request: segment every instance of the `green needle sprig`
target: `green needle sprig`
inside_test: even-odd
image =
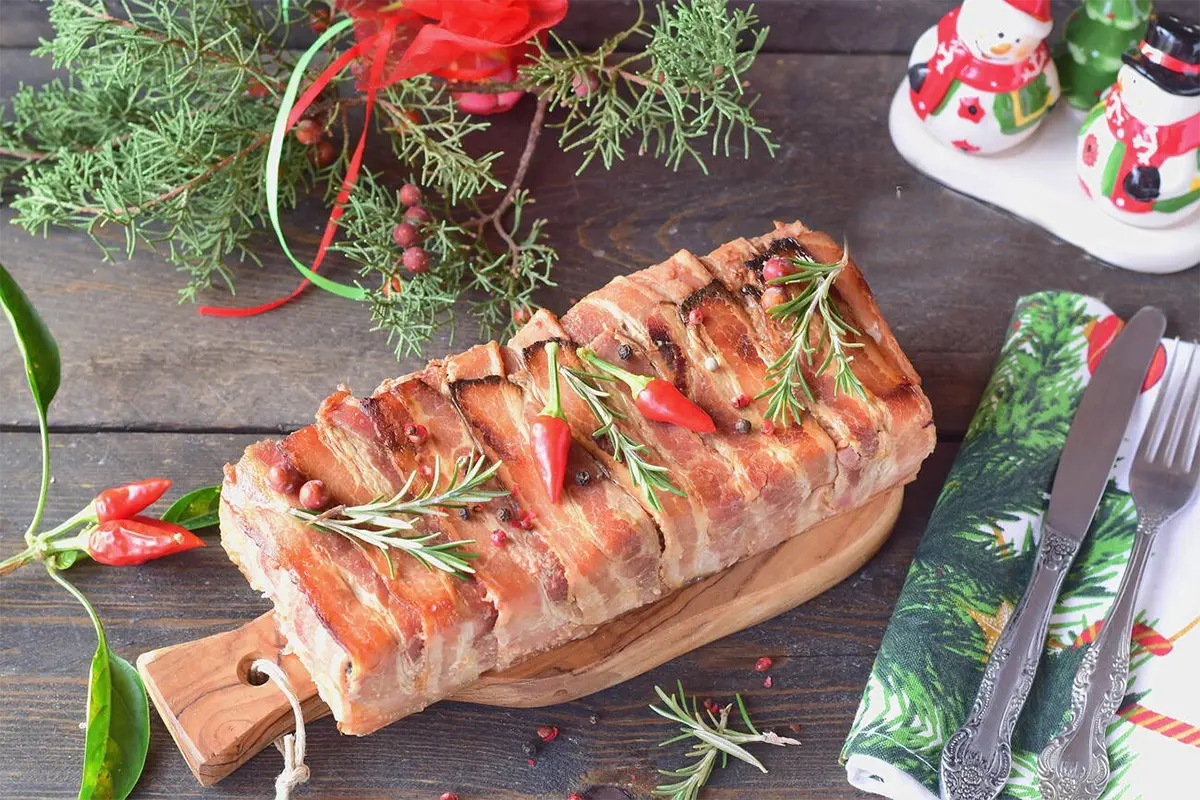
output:
[[[755,399],[768,398],[766,417],[775,422],[787,423],[789,418],[798,425],[805,409],[816,400],[803,374],[803,366],[813,367],[817,353],[824,352],[824,357],[814,371],[819,375],[834,368],[834,391],[866,397],[862,384],[851,368],[853,357],[850,350],[865,346],[860,342],[849,341],[849,337],[862,335],[845,320],[837,306],[829,300],[832,286],[848,262],[848,250],[839,262],[827,264],[799,258],[790,259],[797,272],[769,280],[772,285],[802,284],[799,294],[785,302],[770,308],[767,313],[776,319],[792,321],[792,341],[787,350],[770,365],[766,374],[769,384]],[[817,318],[821,321],[814,341],[812,328]]]
[[[680,734],[661,743],[660,747],[686,740],[697,740],[686,755],[697,760],[688,766],[677,770],[659,770],[665,776],[683,779],[674,783],[658,785],[652,792],[652,796],[680,800],[696,800],[702,787],[706,784],[719,758],[723,769],[730,755],[767,773],[765,766],[742,745],[760,743],[778,746],[799,745],[799,740],[779,736],[771,731],[759,732],[753,724],[740,695],[735,695],[736,705],[747,731],[740,731],[729,728],[729,718],[734,705],[726,705],[715,713],[707,707],[702,714],[695,699],[687,697],[680,681],[677,695],[669,694],[656,685],[655,691],[664,706],[651,705],[650,709],[663,718],[680,724]]]
[[[466,575],[476,572],[468,561],[479,555],[465,550],[475,540],[463,540],[435,543],[439,533],[405,536],[401,532],[413,530],[417,519],[423,516],[447,516],[446,509],[458,509],[504,496],[508,492],[481,488],[500,468],[501,461],[488,466],[483,455],[470,459],[459,459],[445,489],[440,488],[440,460],[435,462],[434,479],[422,492],[411,494],[417,471],[411,473],[403,486],[392,498],[356,506],[337,506],[320,513],[300,508],[291,508],[291,514],[326,532],[343,536],[359,547],[370,545],[379,548],[387,558],[392,578],[395,574],[390,551],[397,550],[412,556],[431,569],[438,569],[451,574]]]
[[[560,367],[560,374],[571,390],[586,403],[601,427],[592,433],[593,438],[606,438],[612,450],[613,459],[625,464],[635,485],[641,489],[647,503],[655,510],[662,510],[662,505],[655,492],[665,491],[685,498],[687,494],[673,484],[666,467],[648,462],[642,455],[648,451],[646,446],[633,440],[616,426],[616,421],[625,417],[611,409],[606,402],[609,394],[598,387],[593,381],[606,378],[566,367]]]

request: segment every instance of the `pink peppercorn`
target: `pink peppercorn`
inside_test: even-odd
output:
[[[765,656],[757,660],[754,667],[755,671],[760,672],[765,672],[771,668],[773,664],[773,660],[769,657]]]
[[[778,256],[773,256],[764,263],[762,273],[764,281],[768,281],[788,275],[793,274],[795,270],[788,259]]]
[[[774,433],[775,429],[774,423],[769,420],[764,420],[761,426],[761,432],[766,435],[770,435]]]
[[[700,309],[692,309],[688,315],[688,321],[690,324],[697,325],[703,322],[704,316]]]
[[[319,510],[325,508],[329,501],[329,496],[322,481],[318,480],[310,480],[302,485],[299,492],[299,500],[301,505],[305,508],[311,510]]]
[[[405,435],[409,441],[416,445],[424,443],[428,436],[428,431],[426,427],[420,424],[409,423],[405,425],[403,430]]]
[[[742,393],[732,399],[732,405],[736,408],[741,409],[747,407],[750,403],[750,397],[746,394]]]
[[[782,304],[788,301],[788,296],[786,290],[780,286],[772,286],[763,293],[760,301],[763,308],[768,310],[774,307]]]
[[[433,469],[427,464],[420,466],[420,473],[423,477],[430,478],[433,474]]]
[[[270,486],[275,490],[282,493],[290,493],[296,491],[303,482],[303,478],[297,470],[288,465],[275,465],[269,469],[267,479]]]
[[[558,737],[559,729],[555,726],[539,726],[537,729],[537,736],[544,742],[549,742]]]
[[[765,688],[771,688],[773,684],[772,677],[768,675],[764,680],[763,684]]]
[[[507,544],[508,538],[506,532],[501,529],[496,529],[491,533],[490,538],[493,545],[497,547],[503,547]]]
[[[439,800],[460,800],[460,796],[458,794],[451,792],[446,792],[440,796]]]

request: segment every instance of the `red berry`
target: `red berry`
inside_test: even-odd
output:
[[[584,800],[583,796],[577,793],[572,793],[568,795],[567,800]]]
[[[559,729],[555,726],[539,726],[537,729],[537,736],[544,742],[549,742],[558,737]]]
[[[267,479],[270,487],[279,492],[288,493],[296,491],[304,481],[298,471],[289,465],[275,465],[269,469]]]
[[[247,86],[246,93],[248,96],[258,98],[265,97],[270,93],[266,86],[256,79],[251,79]]]
[[[394,226],[392,233],[393,240],[399,247],[406,248],[411,247],[419,243],[421,239],[419,231],[412,223],[406,222],[400,222]]]
[[[422,192],[420,188],[413,184],[409,183],[401,187],[399,194],[400,201],[407,206],[416,206],[422,201]]]
[[[393,276],[390,280],[386,280],[382,288],[382,292],[385,297],[389,297],[395,294],[401,294],[403,287],[403,282],[399,276]]]
[[[793,266],[789,260],[780,256],[773,256],[764,263],[762,271],[763,280],[768,281],[788,275],[793,274],[795,270]]]
[[[738,395],[732,399],[732,405],[736,408],[741,409],[746,407],[750,404],[751,400],[748,395],[743,393]]]
[[[428,438],[428,431],[426,427],[420,424],[415,424],[411,423],[405,425],[403,430],[405,435],[413,444],[420,445]]]
[[[773,664],[773,660],[769,657],[765,656],[757,660],[754,667],[755,671],[760,672],[765,672],[771,668]]]
[[[301,505],[305,508],[311,510],[319,510],[325,508],[329,502],[329,495],[322,481],[318,480],[311,480],[304,483],[301,487],[299,493],[299,500]]]
[[[497,547],[502,547],[506,545],[508,538],[506,532],[501,529],[496,529],[491,533],[490,538],[493,545]]]
[[[417,224],[426,224],[430,222],[432,217],[429,211],[422,206],[414,205],[405,212],[405,219]]]
[[[599,79],[594,73],[589,72],[582,76],[575,76],[572,80],[572,84],[573,90],[578,97],[583,98],[588,96],[599,88]]]
[[[331,140],[322,138],[315,147],[310,148],[309,153],[309,159],[316,167],[321,168],[327,167],[336,160],[337,153],[335,145]]]
[[[460,796],[458,794],[451,792],[446,792],[440,796],[439,800],[460,800]]]
[[[311,20],[310,27],[315,33],[319,34],[323,33],[328,29],[331,19],[328,8],[317,8],[310,11]]]
[[[693,309],[689,312],[687,320],[689,324],[697,325],[703,322],[704,317],[702,311],[699,309]]]
[[[405,268],[414,274],[420,274],[428,271],[430,264],[430,259],[428,254],[422,247],[409,247],[403,252],[402,259]]]
[[[297,140],[303,144],[308,145],[315,145],[322,139],[322,132],[319,125],[313,120],[309,119],[305,119],[298,122],[294,129],[294,134]]]

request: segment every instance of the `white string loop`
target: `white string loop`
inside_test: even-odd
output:
[[[251,671],[257,671],[273,681],[290,703],[295,718],[295,733],[282,736],[273,742],[284,757],[284,768],[275,780],[275,800],[289,800],[293,789],[308,781],[310,776],[310,770],[304,762],[306,739],[305,725],[300,702],[292,688],[286,674],[275,662],[264,659],[256,659],[251,666]]]

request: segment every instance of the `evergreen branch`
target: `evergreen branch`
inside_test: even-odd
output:
[[[650,709],[663,718],[680,725],[680,734],[661,743],[660,747],[691,738],[697,741],[685,755],[699,760],[686,767],[671,771],[659,770],[662,775],[684,779],[674,783],[658,785],[652,792],[652,796],[669,798],[673,800],[695,800],[711,775],[719,755],[723,766],[730,755],[766,773],[768,769],[743,746],[758,743],[780,746],[799,745],[799,740],[779,736],[771,731],[760,733],[753,724],[740,695],[735,695],[736,704],[743,722],[748,730],[744,732],[729,728],[729,719],[734,704],[726,705],[714,714],[712,709],[706,708],[703,716],[694,697],[689,701],[680,681],[677,685],[679,694],[668,694],[658,686],[654,688],[663,706],[650,705]]]
[[[386,555],[393,578],[395,574],[390,557],[390,550],[397,550],[412,556],[429,568],[462,575],[475,573],[468,560],[479,556],[463,549],[475,540],[462,540],[434,543],[440,534],[436,532],[417,536],[406,536],[401,532],[414,530],[418,518],[432,516],[447,516],[446,509],[459,509],[507,495],[507,492],[481,488],[498,471],[501,461],[486,467],[486,458],[481,455],[473,459],[459,459],[445,489],[440,488],[440,461],[435,462],[433,480],[420,492],[412,493],[418,472],[412,472],[401,489],[392,498],[356,506],[337,506],[319,514],[302,508],[290,508],[290,513],[322,531],[341,535],[357,545],[375,546]]]
[[[848,351],[864,346],[861,342],[849,341],[848,337],[861,335],[844,318],[840,310],[830,297],[833,285],[848,262],[848,252],[844,252],[842,259],[834,264],[823,264],[799,258],[791,259],[796,272],[769,280],[772,285],[802,284],[796,296],[769,309],[768,314],[774,318],[792,321],[791,343],[785,352],[769,366],[766,375],[769,385],[754,399],[768,398],[768,404],[765,416],[772,421],[786,423],[789,418],[798,425],[808,404],[815,402],[813,392],[804,376],[803,367],[813,367],[817,353],[824,351],[824,358],[813,372],[819,376],[832,367],[834,371],[834,393],[856,394],[865,400],[865,390],[850,366],[854,358]],[[819,323],[814,340],[813,328]]]
[[[589,373],[561,366],[558,371],[572,391],[583,400],[601,426],[591,434],[593,438],[606,438],[615,460],[626,465],[633,483],[640,488],[647,503],[655,510],[662,511],[662,506],[656,492],[665,491],[686,498],[685,493],[673,484],[667,468],[646,461],[642,454],[648,451],[646,446],[635,441],[617,427],[616,421],[625,417],[609,407],[605,401],[610,395],[598,387]]]
[[[551,39],[562,54],[557,56],[541,45],[538,60],[521,70],[521,76],[550,96],[552,109],[566,110],[566,117],[553,126],[560,129],[560,145],[565,150],[581,149],[583,157],[579,172],[598,156],[607,169],[623,157],[627,140],[639,139],[638,154],[650,152],[675,170],[689,156],[707,173],[704,157],[694,143],[699,139],[711,139],[711,155],[729,155],[732,136],[740,130],[743,150],[748,156],[752,135],[773,154],[777,145],[769,139],[770,130],[756,122],[750,113],[754,100],[745,98],[742,77],[763,45],[768,29],[754,30],[758,20],[751,9],[729,11],[727,0],[693,0],[658,6],[658,23],[645,26],[642,6],[635,26],[609,39],[589,54],[551,33]],[[610,64],[618,47],[634,36],[646,40],[645,49]]]

